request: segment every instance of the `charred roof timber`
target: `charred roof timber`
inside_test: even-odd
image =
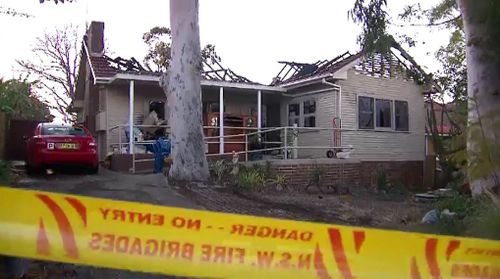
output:
[[[213,63],[208,63],[205,61],[203,61],[203,65],[204,71],[202,71],[202,77],[209,80],[223,81],[243,83],[254,83],[245,77],[238,75],[228,68],[223,68],[221,64],[217,61],[210,61]]]
[[[358,58],[360,54],[353,55],[347,52],[334,58],[330,60],[326,60],[318,61],[315,63],[303,63],[283,61],[279,61],[280,64],[285,64],[281,70],[276,77],[273,78],[271,85],[277,85],[293,81],[307,77],[313,76],[335,71],[341,66],[346,65],[346,61],[352,61],[352,58]]]
[[[146,70],[134,57],[129,58],[131,59],[126,59],[122,58],[119,56],[113,59],[107,56],[103,56],[109,63],[110,61],[110,66],[116,69],[121,72],[152,72],[151,69]]]
[[[220,81],[243,83],[257,84],[244,77],[237,74],[229,68],[223,68],[219,62],[215,61],[211,61],[210,63],[203,61],[203,71],[201,72],[202,78],[209,80]],[[148,67],[143,67],[140,62],[135,59],[136,58],[125,59],[121,57],[111,58],[105,55],[101,56],[103,57],[107,63],[109,67],[117,72],[133,73],[138,74],[160,75],[162,73],[153,71]]]

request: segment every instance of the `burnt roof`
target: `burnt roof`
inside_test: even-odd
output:
[[[324,60],[318,61],[314,63],[303,63],[284,61],[279,61],[280,64],[284,64],[281,70],[276,77],[273,78],[271,85],[278,85],[287,83],[303,79],[314,76],[319,76],[325,74],[331,73],[332,74],[343,67],[361,57],[362,53],[361,52],[353,55],[348,52],[346,52],[330,60]]]
[[[119,56],[114,58],[112,58],[106,55],[90,55],[89,60],[94,73],[97,78],[101,77],[106,78],[112,77],[119,73],[128,73],[133,74],[157,76],[161,75],[161,72],[153,71],[148,67],[144,67],[140,62],[133,57],[129,59],[125,59]],[[260,84],[255,82],[254,82],[243,76],[237,74],[229,68],[225,68],[216,60],[209,62],[203,61],[203,71],[201,72],[202,78],[209,80],[241,83]]]

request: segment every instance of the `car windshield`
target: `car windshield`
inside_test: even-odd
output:
[[[42,128],[42,135],[62,135],[81,136],[85,136],[86,134],[85,130],[81,127],[63,126],[47,126]]]

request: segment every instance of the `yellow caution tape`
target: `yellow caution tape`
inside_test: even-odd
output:
[[[223,278],[500,278],[500,242],[478,239],[441,236],[322,224],[201,211],[52,193],[4,188],[0,187],[0,253],[6,255],[105,267],[184,276]]]

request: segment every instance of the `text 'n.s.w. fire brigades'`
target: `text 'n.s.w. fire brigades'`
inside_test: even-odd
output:
[[[408,233],[294,221],[157,206],[145,204],[7,188],[0,187],[0,254],[146,272],[198,277],[237,278],[480,278],[500,278],[500,242],[487,240]]]

